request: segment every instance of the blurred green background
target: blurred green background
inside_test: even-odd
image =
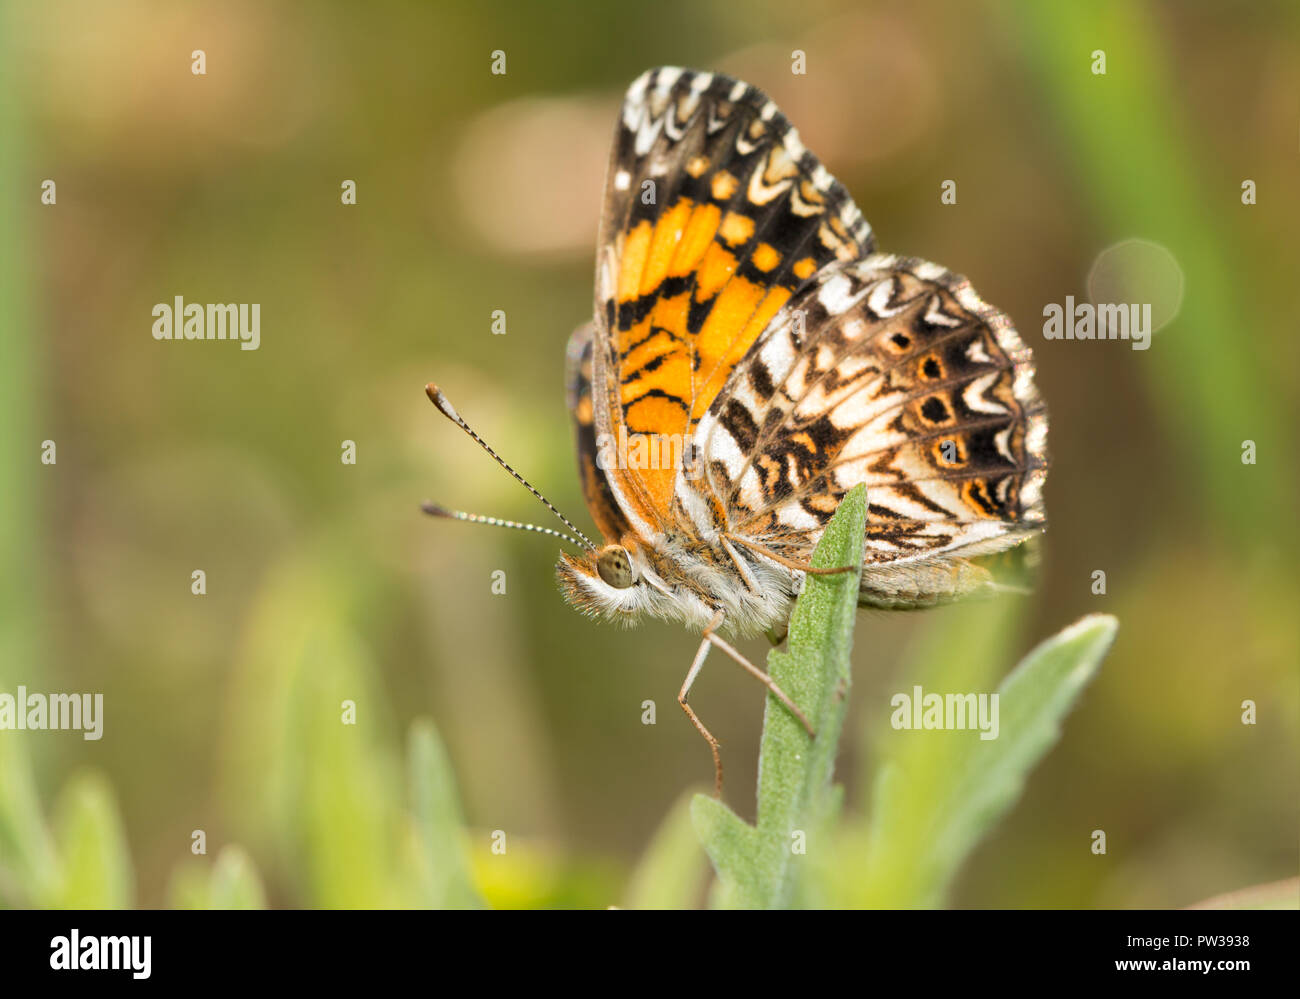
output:
[[[406,904],[396,829],[409,725],[424,717],[438,725],[456,776],[478,888],[493,905],[604,905],[618,901],[632,866],[673,801],[711,778],[708,750],[673,702],[699,637],[656,623],[631,633],[591,624],[566,608],[554,587],[552,541],[422,518],[420,500],[549,524],[544,510],[429,406],[421,387],[436,379],[470,422],[568,515],[586,527],[561,384],[565,338],[590,313],[594,240],[607,148],[622,91],[645,67],[668,63],[728,72],[767,90],[856,199],[885,249],[923,256],[969,276],[1033,346],[1051,416],[1048,538],[1040,588],[1006,619],[1003,666],[1084,612],[1112,612],[1122,622],[1116,646],[1019,805],[965,867],[950,901],[957,906],[1165,907],[1296,874],[1300,803],[1300,651],[1297,640],[1297,160],[1300,150],[1300,10],[1294,3],[749,3],[708,0],[647,4],[120,2],[9,3],[0,22],[0,385],[4,563],[0,687],[104,693],[105,738],[0,731],[0,756],[32,761],[34,801],[119,823],[135,886],[108,890],[109,903],[182,904],[194,830],[246,849],[274,906]],[[910,689],[918,644],[959,650],[972,613],[960,608],[910,615],[863,613],[858,620],[853,701],[839,768],[854,810],[877,748],[868,734],[894,691]],[[1173,307],[1149,272],[1173,259],[1182,305],[1144,353],[1120,343],[1044,341],[1042,307],[1107,286],[1106,247],[1138,239],[1124,288]],[[763,690],[719,657],[696,686],[692,703],[724,744],[728,801],[750,815]],[[151,308],[180,294],[189,302],[260,302],[262,347],[154,341]],[[511,837],[506,859],[489,853],[494,829]],[[341,700],[357,702],[358,725],[339,725]],[[1092,829],[1107,831],[1108,855],[1090,853]],[[356,180],[357,205],[339,204],[343,180]],[[1258,725],[1240,723],[1244,699],[1258,703]],[[57,182],[57,205],[39,203],[44,179]],[[191,74],[191,50],[205,50],[207,75]],[[193,570],[207,572],[207,595],[190,594]],[[57,442],[58,465],[40,464],[45,439]],[[1259,204],[1242,205],[1243,180],[1256,181]],[[645,699],[657,702],[658,725],[640,723]],[[340,463],[342,441],[356,441],[357,464]],[[940,204],[946,179],[957,181],[957,205]],[[490,334],[495,309],[507,313],[507,335]],[[792,50],[806,52],[807,75],[791,73]],[[507,53],[506,75],[489,73],[496,49]]]

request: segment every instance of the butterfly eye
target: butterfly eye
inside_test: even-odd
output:
[[[610,586],[621,589],[631,587],[635,580],[634,574],[628,553],[622,546],[610,545],[601,551],[596,562],[597,570],[601,578]]]

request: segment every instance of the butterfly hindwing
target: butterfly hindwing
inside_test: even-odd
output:
[[[858,482],[868,485],[869,508],[863,587],[889,563],[935,563],[945,573],[966,558],[1003,550],[1041,529],[1044,518],[1041,493],[1045,474],[1046,414],[1032,380],[1032,357],[1005,315],[982,302],[967,281],[935,265],[913,259],[878,255],[825,272],[794,301],[734,372],[699,428],[705,466],[703,489],[718,499],[729,531],[748,536],[789,557],[807,559],[843,495]],[[687,493],[701,486],[684,480],[678,488],[685,509],[693,506]],[[947,576],[929,585],[949,586]]]

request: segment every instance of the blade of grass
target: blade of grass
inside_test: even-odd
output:
[[[423,719],[412,726],[409,739],[408,760],[412,815],[417,845],[416,866],[419,873],[421,902],[430,908],[481,908],[483,904],[474,887],[465,848],[463,823],[454,774],[442,743],[432,723]]]
[[[214,863],[209,864],[202,858],[186,858],[172,872],[168,895],[172,908],[184,910],[249,910],[266,908],[266,895],[261,879],[251,859],[242,846],[230,845],[221,849]]]
[[[11,736],[0,740],[0,907],[21,907],[47,905],[53,901],[59,879],[59,865],[52,838],[46,825],[36,791],[34,778],[23,742]]]
[[[74,778],[65,788],[56,807],[52,824],[61,866],[60,886],[51,907],[61,909],[123,909],[132,906],[134,891],[133,868],[115,799],[107,782],[95,775],[82,775]]]
[[[243,848],[236,845],[225,846],[218,854],[211,876],[209,895],[209,907],[218,910],[249,910],[266,908],[265,892],[261,880],[251,859]]]

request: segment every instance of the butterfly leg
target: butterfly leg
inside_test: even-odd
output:
[[[737,650],[711,631],[705,631],[705,641],[714,644],[764,684],[773,695],[777,697],[800,722],[811,737],[815,737],[815,731],[804,713],[767,673],[749,661]]]
[[[769,675],[745,658],[741,653],[715,633],[724,617],[720,611],[705,630],[701,644],[678,696],[678,702],[693,724],[710,745],[715,765],[715,797],[721,797],[722,781],[722,767],[718,741],[702,723],[687,701],[690,689],[698,675],[711,645],[715,645],[754,676],[768,688],[802,724],[811,737],[815,738],[815,731],[803,712]]]
[[[711,749],[715,768],[715,798],[721,798],[722,784],[722,766],[718,741],[703,724],[687,702],[689,691],[700,671],[710,646],[709,640],[705,636],[678,695],[678,702],[692,723],[709,744]]]

